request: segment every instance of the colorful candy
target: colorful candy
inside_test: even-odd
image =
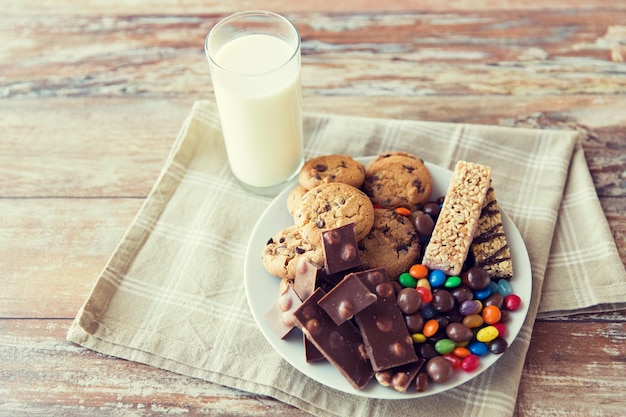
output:
[[[398,280],[402,287],[409,288],[415,288],[417,285],[417,280],[410,275],[410,273],[404,272],[406,273],[402,273],[399,277]]]

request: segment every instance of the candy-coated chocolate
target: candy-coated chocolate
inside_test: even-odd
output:
[[[463,325],[471,329],[480,327],[484,324],[484,320],[481,315],[477,314],[473,314],[465,317],[462,322]]]
[[[439,204],[435,202],[429,202],[425,204],[424,205],[422,209],[422,210],[424,214],[430,215],[433,219],[437,218],[439,214],[441,209],[440,204]]]
[[[448,353],[443,355],[443,356],[452,366],[454,370],[460,369],[462,365],[462,359],[458,357],[451,353]]]
[[[400,309],[404,314],[409,315],[413,314],[418,312],[421,306],[421,296],[415,289],[411,288],[403,288],[397,295],[397,303]]]
[[[518,309],[520,307],[521,303],[521,299],[518,295],[514,294],[510,294],[504,298],[504,305],[506,309],[510,311],[514,311]]]
[[[503,337],[506,335],[507,329],[506,325],[501,322],[499,322],[492,325],[494,327],[498,330],[499,337]]]
[[[466,347],[458,346],[456,346],[452,353],[456,356],[462,359],[472,354],[471,353]]]
[[[486,300],[491,294],[491,289],[488,287],[485,288],[480,290],[475,290],[474,293],[474,298],[478,300]]]
[[[393,210],[399,215],[407,217],[411,215],[411,210],[405,207],[398,207]]]
[[[422,331],[425,320],[421,312],[418,312],[413,314],[404,316],[407,327],[410,333],[417,333]]]
[[[444,284],[446,280],[446,275],[443,271],[439,270],[434,270],[432,271],[431,271],[428,277],[429,283],[432,285],[430,286],[435,288],[444,285]]]
[[[512,288],[509,282],[505,279],[502,279],[497,282],[498,292],[504,297],[505,297],[512,293]]]
[[[446,328],[446,334],[449,338],[455,342],[465,342],[471,340],[473,334],[472,330],[461,323],[450,323]]]
[[[481,290],[488,287],[491,281],[491,279],[489,275],[483,268],[478,266],[473,266],[475,267],[470,268],[464,276],[466,280],[464,283],[474,290]]]
[[[412,341],[417,344],[426,342],[427,339],[425,335],[421,333],[412,333],[411,336]]]
[[[430,303],[433,301],[433,297],[432,293],[429,288],[421,287],[416,287],[417,292],[420,294],[422,302],[425,303]]]
[[[490,324],[494,324],[500,321],[501,315],[501,310],[496,306],[491,305],[493,306],[488,306],[484,307],[481,314],[485,323]]]
[[[502,309],[504,302],[504,297],[500,294],[496,292],[497,293],[493,293],[485,300],[484,301],[484,305],[487,306],[493,305],[501,309]]]
[[[415,379],[415,388],[417,392],[424,392],[428,389],[429,383],[429,379],[428,375],[424,372],[419,372]]]
[[[433,318],[438,316],[439,313],[437,311],[430,303],[426,304],[422,303],[422,307],[420,311],[424,319],[427,320],[433,319]]]
[[[416,287],[420,287],[425,288],[429,290],[432,290],[430,283],[427,278],[421,278],[417,280],[417,284]]]
[[[415,216],[414,222],[415,228],[419,235],[429,237],[431,236],[435,225],[435,222],[432,217],[427,214],[422,213]]]
[[[425,266],[421,264],[415,264],[410,267],[409,272],[409,273],[413,278],[417,279],[426,278],[428,275],[428,268]]]
[[[444,284],[444,287],[450,289],[457,288],[462,282],[461,278],[458,276],[451,276],[446,279],[446,280]]]
[[[406,288],[415,288],[417,284],[417,280],[410,275],[410,273],[406,272],[404,273],[403,273],[399,276],[398,280],[401,285]]]
[[[508,347],[508,343],[504,338],[500,337],[497,338],[490,342],[488,346],[490,351],[495,354],[500,354],[504,352]]]
[[[477,369],[480,363],[480,359],[477,355],[473,354],[470,354],[462,360],[462,369],[467,372],[472,372]]]
[[[428,360],[426,364],[426,371],[431,380],[437,383],[443,383],[447,381],[453,376],[454,370],[452,366],[446,359],[441,356],[436,356]]]
[[[468,348],[472,354],[479,356],[482,356],[488,353],[489,351],[487,344],[482,342],[476,341],[472,341],[474,342],[469,343]]]
[[[472,300],[473,298],[473,291],[468,287],[464,285],[461,285],[451,290],[451,293],[455,299],[456,303],[460,305],[462,303],[465,301]]]
[[[435,344],[435,349],[438,353],[442,355],[447,354],[452,352],[455,347],[455,342],[450,339],[445,338],[438,340]]]
[[[422,333],[427,337],[431,337],[435,335],[435,334],[439,329],[439,323],[438,321],[434,319],[429,319],[424,325]]]
[[[477,331],[476,338],[479,342],[487,343],[491,342],[499,336],[498,330],[493,326],[486,326]]]
[[[438,289],[433,293],[432,298],[433,296],[432,303],[433,307],[439,312],[443,312],[444,313],[450,311],[455,307],[455,303],[454,299],[450,293],[450,292],[444,289]]]
[[[465,316],[477,314],[480,310],[480,305],[474,300],[468,300],[463,302],[462,302],[460,306],[459,307],[459,313],[460,313]]]
[[[426,359],[430,359],[431,358],[439,355],[436,351],[434,347],[434,344],[429,342],[425,342],[417,345],[415,345],[416,351],[419,357]]]

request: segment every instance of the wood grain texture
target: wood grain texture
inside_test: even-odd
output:
[[[306,111],[365,116],[579,131],[589,168],[623,263],[626,264],[626,55],[626,2],[561,0],[552,1],[452,0],[447,2],[420,0],[342,2],[325,0],[288,2],[276,0],[120,0],[78,3],[68,0],[0,0],[0,49],[0,307],[0,416],[142,416],[168,414],[238,416],[303,416],[307,414],[272,399],[230,389],[150,367],[101,355],[66,342],[64,335],[98,275],[150,191],[184,119],[196,99],[214,98],[202,43],[216,20],[237,10],[260,8],[287,14],[302,34],[304,105]],[[626,310],[561,317],[536,322],[516,406],[516,415],[614,416],[623,414],[626,366]]]

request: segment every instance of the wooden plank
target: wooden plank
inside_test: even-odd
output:
[[[431,13],[409,12],[405,13],[325,14],[312,19],[308,12],[291,16],[302,33],[303,87],[317,95],[405,96],[489,94],[508,95],[620,94],[626,92],[626,71],[614,51],[626,44],[624,25],[626,10],[596,9],[583,13],[574,13],[570,10],[514,11],[507,13],[505,20],[498,11]],[[209,93],[211,89],[208,67],[203,51],[204,38],[218,17],[192,15],[162,16],[78,16],[53,14],[40,16],[18,16],[7,19],[0,27],[0,37],[14,40],[2,50],[2,97],[119,96],[197,96]],[[81,35],[81,42],[76,41],[77,30]],[[54,48],[48,40],[54,38]]]
[[[35,15],[43,13],[53,14],[90,15],[145,14],[156,14],[161,15],[187,13],[199,14],[214,13],[231,13],[236,11],[257,9],[272,10],[281,13],[304,11],[314,13],[341,12],[352,12],[355,7],[354,3],[328,0],[305,0],[286,2],[282,0],[231,0],[227,2],[216,0],[119,0],[104,2],[83,2],[78,8],[73,0],[24,0],[19,2],[2,0],[0,6],[5,14],[28,14]],[[624,3],[610,0],[597,0],[592,3],[582,0],[557,0],[548,2],[537,0],[516,1],[512,0],[449,0],[445,2],[433,0],[398,0],[382,3],[376,0],[359,0],[358,10],[376,11],[432,10],[436,11],[515,10],[575,9],[584,10],[592,8],[613,9],[624,9]]]
[[[189,416],[212,414],[219,410],[233,416],[265,416],[269,414],[280,416],[306,416],[310,415],[285,404],[260,396],[242,392],[141,364],[117,359],[96,353],[64,341],[67,330],[71,322],[67,320],[0,320],[0,397],[9,401],[0,401],[0,416],[50,416],[55,415],[74,416],[115,415],[149,416],[157,414],[183,414]]]
[[[557,415],[578,416],[623,416],[626,366],[626,323],[622,321],[613,323],[582,322],[568,323],[536,323],[521,382],[516,409],[517,416]]]
[[[78,347],[63,340],[70,320],[0,320],[0,384],[3,397],[12,399],[0,406],[0,415],[13,416],[63,415],[68,416],[110,415],[129,415],[142,416],[164,411],[184,413],[193,416],[219,410],[233,416],[256,416],[272,414],[279,416],[304,416],[308,414],[268,398],[241,392],[140,364],[116,359]],[[540,322],[536,324],[520,387],[516,413],[518,417],[539,415],[598,416],[616,416],[623,410],[623,393],[626,389],[625,370],[626,345],[624,338],[626,322],[622,321],[616,323],[564,322]]]
[[[2,237],[0,241],[0,270],[2,274],[2,290],[0,294],[0,318],[73,318],[88,296],[94,283],[142,204],[142,199],[68,199],[0,199],[0,229]]]
[[[0,129],[3,133],[0,149],[0,197],[145,197],[153,185],[178,132],[195,99],[214,99],[208,95],[173,99],[142,99],[118,97],[0,100]],[[626,125],[626,97],[613,95],[599,96],[567,96],[517,97],[501,96],[427,97],[322,97],[309,95],[304,98],[305,110],[309,112],[463,123],[475,123],[525,127],[581,130],[585,138],[584,148],[600,197],[625,197],[622,174],[626,169],[626,144],[623,140],[623,130]]]

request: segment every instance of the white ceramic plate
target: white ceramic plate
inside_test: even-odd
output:
[[[426,392],[419,393],[411,388],[404,394],[381,385],[373,378],[364,390],[355,390],[342,375],[328,362],[307,363],[304,354],[302,334],[297,328],[285,339],[280,339],[273,331],[264,317],[265,313],[276,300],[278,293],[279,279],[266,271],[261,261],[261,255],[266,242],[280,230],[292,224],[293,220],[286,207],[287,196],[296,184],[283,191],[274,199],[261,216],[253,230],[247,248],[244,267],[244,282],[247,299],[253,315],[259,328],[267,340],[282,357],[301,372],[320,383],[337,390],[352,394],[371,398],[390,399],[404,399],[428,396],[448,390],[472,379],[492,365],[503,355],[509,354],[507,350],[501,355],[489,353],[481,358],[479,368],[471,373],[458,370],[450,380],[441,384],[432,383]],[[510,345],[518,334],[524,322],[531,299],[532,279],[529,257],[520,233],[507,215],[502,213],[504,227],[511,253],[514,269],[514,276],[511,282],[514,292],[522,298],[522,306],[516,311],[511,313],[511,319],[507,324],[507,333],[505,338]],[[426,163],[433,179],[432,197],[445,195],[452,175],[451,171],[438,166]],[[366,164],[371,161],[372,157],[357,159]]]

